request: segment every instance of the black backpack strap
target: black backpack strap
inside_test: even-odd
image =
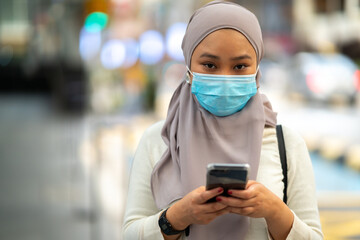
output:
[[[283,201],[286,205],[287,201],[287,188],[288,184],[287,169],[287,164],[286,151],[283,133],[282,127],[281,125],[277,125],[276,127],[276,131],[278,143],[279,152],[280,156],[281,163],[283,175],[284,190],[283,193]]]

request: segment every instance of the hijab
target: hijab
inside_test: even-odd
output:
[[[158,208],[163,209],[175,201],[183,197],[196,188],[206,184],[206,168],[208,163],[249,163],[251,168],[249,179],[256,180],[260,157],[264,127],[276,127],[276,115],[273,111],[270,103],[265,96],[258,93],[252,97],[245,107],[241,111],[226,117],[216,117],[200,106],[196,98],[191,92],[191,85],[186,82],[184,75],[184,80],[175,91],[170,102],[167,116],[161,134],[167,148],[161,158],[154,167],[151,178],[151,186],[154,199]],[[190,19],[182,44],[185,62],[189,68],[191,57],[196,46],[208,35],[217,30],[227,28],[237,30],[247,38],[255,50],[258,65],[264,54],[263,44],[260,26],[255,15],[241,6],[234,3],[219,1],[213,1],[197,10]],[[191,225],[189,239],[201,240],[235,239],[244,239],[249,227],[249,217],[233,214],[228,214],[218,217],[208,225]],[[257,79],[258,88],[260,74],[258,72]]]

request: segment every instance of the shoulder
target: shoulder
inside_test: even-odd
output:
[[[306,172],[312,169],[311,158],[306,144],[303,138],[300,133],[295,130],[285,126],[283,126],[284,139],[288,164],[288,171],[290,176],[295,174],[295,172],[304,171]]]
[[[164,124],[164,121],[160,121],[156,123],[155,123],[146,129],[142,137],[138,146],[138,150],[142,157],[149,157],[152,164],[153,165],[158,161],[166,149],[166,145],[162,138],[161,133],[162,128]]]
[[[305,142],[303,138],[299,132],[291,128],[284,125],[282,126],[283,130],[284,139],[286,147],[291,148],[296,148],[300,146],[306,146]]]
[[[147,138],[147,139],[149,138],[154,140],[158,138],[161,138],[161,131],[163,127],[164,123],[164,120],[160,121],[159,121],[153,124],[144,131],[143,137]]]
[[[284,125],[282,125],[284,139],[287,159],[289,165],[293,165],[298,163],[304,161],[309,158],[309,153],[305,142],[303,138],[300,133],[293,129]],[[278,143],[276,133],[276,128],[265,128],[264,130],[262,146],[262,151],[267,154],[274,154],[278,157]]]
[[[164,121],[161,121],[157,122],[148,127],[144,132],[141,139],[140,144],[152,145],[160,143],[164,142],[163,141],[161,135],[161,131],[164,124]]]

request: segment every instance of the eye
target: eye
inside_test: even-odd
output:
[[[237,65],[233,68],[236,70],[241,70],[245,68],[247,66],[243,64],[238,64],[240,65]]]
[[[215,69],[216,67],[214,64],[210,63],[207,63],[203,64],[204,67],[210,69]]]

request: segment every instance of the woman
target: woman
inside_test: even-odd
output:
[[[150,127],[144,134],[136,152],[132,168],[124,226],[124,238],[129,240],[138,239],[217,239],[322,239],[311,163],[304,141],[290,129],[284,128],[284,135],[287,149],[289,185],[287,206],[282,200],[283,194],[282,171],[279,156],[275,129],[276,123],[276,116],[265,96],[258,92],[260,75],[258,67],[264,52],[260,26],[255,16],[244,8],[234,3],[214,1],[197,10],[191,18],[182,45],[186,64],[188,69],[187,76],[176,90],[170,103],[166,120]],[[221,196],[222,188],[205,190],[206,169],[207,163],[247,163],[251,165],[250,179],[245,190],[229,190],[230,197]],[[216,202],[206,202],[216,196]]]

